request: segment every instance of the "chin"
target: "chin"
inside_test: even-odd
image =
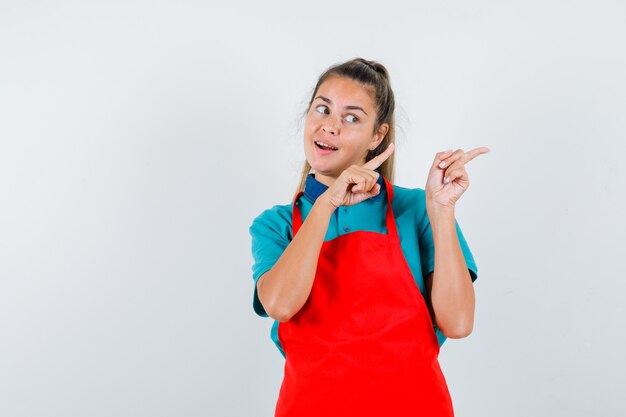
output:
[[[305,156],[307,161],[316,174],[318,172],[324,175],[334,176],[332,175],[336,173],[338,174],[344,170],[336,163],[339,161],[332,161],[326,160],[323,156],[317,155],[315,149],[312,149],[310,153],[305,152]]]
[[[310,159],[307,159],[308,162],[314,172],[317,172],[324,173],[327,171],[328,167],[324,164],[320,164],[315,161],[311,161]]]
[[[338,177],[342,170],[333,169],[332,167],[316,166],[312,165],[313,171],[314,173],[318,173],[325,176],[332,177]]]

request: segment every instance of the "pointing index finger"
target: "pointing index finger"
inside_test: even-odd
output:
[[[387,148],[383,152],[361,166],[367,169],[373,170],[379,167],[393,152],[395,148],[395,143],[390,143]]]
[[[481,154],[487,153],[491,150],[487,147],[479,147],[465,153],[466,158],[467,158],[466,162],[470,161],[476,157]]]

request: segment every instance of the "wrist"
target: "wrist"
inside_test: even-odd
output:
[[[337,208],[331,201],[326,191],[317,198],[313,205],[313,209],[319,210],[328,215],[332,215]]]
[[[445,207],[427,204],[426,209],[427,207],[427,212],[431,223],[436,222],[448,222],[455,219],[455,212],[454,207]]]

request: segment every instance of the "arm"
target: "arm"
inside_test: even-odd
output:
[[[430,215],[435,250],[435,263],[434,272],[429,274],[425,279],[426,286],[431,302],[431,314],[435,322],[444,335],[451,338],[460,338],[468,336],[472,331],[474,322],[475,296],[472,282],[457,235],[455,224],[454,211],[444,211]]]
[[[434,262],[433,275],[429,280],[431,304],[435,323],[446,337],[457,338],[465,337],[470,334],[473,328],[475,300],[472,278],[466,265],[462,247],[456,232],[456,224],[454,214],[454,207],[461,196],[469,187],[469,178],[464,166],[477,156],[491,151],[486,147],[478,147],[466,153],[461,149],[438,152],[433,161],[425,187],[427,213],[431,224]]]
[[[335,208],[324,194],[317,198],[311,210],[304,221],[298,232],[271,269],[264,273],[257,281],[257,290],[259,299],[269,316],[279,321],[286,321],[299,311],[308,298],[314,281],[320,250],[326,234],[330,220]]]

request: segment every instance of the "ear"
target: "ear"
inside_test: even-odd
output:
[[[370,150],[373,150],[377,148],[380,144],[386,135],[389,129],[389,124],[387,123],[383,123],[378,128],[376,133],[372,139],[372,142],[370,146]]]

